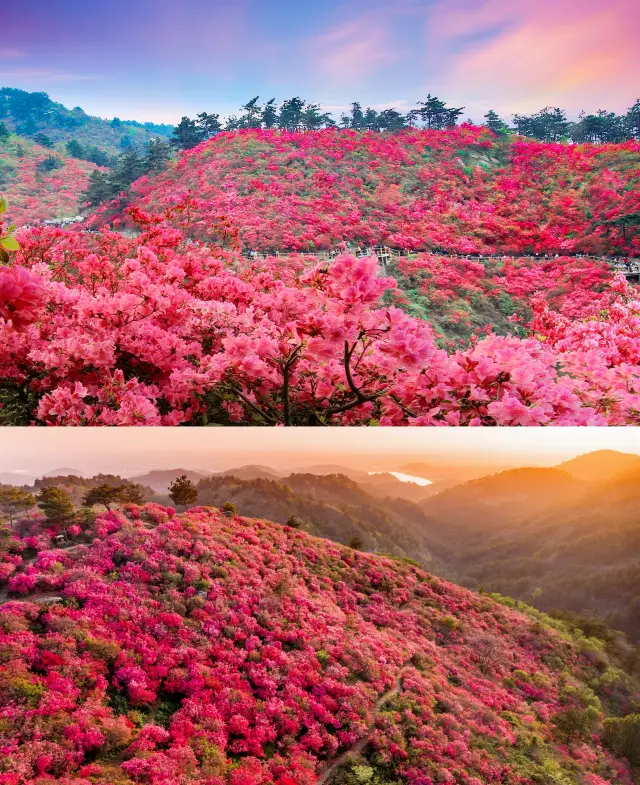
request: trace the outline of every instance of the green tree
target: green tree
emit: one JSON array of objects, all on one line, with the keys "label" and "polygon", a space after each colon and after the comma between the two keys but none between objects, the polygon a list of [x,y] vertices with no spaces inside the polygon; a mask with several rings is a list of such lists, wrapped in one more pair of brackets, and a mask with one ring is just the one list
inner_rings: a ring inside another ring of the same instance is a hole
[{"label": "green tree", "polygon": [[227,500],[222,507],[222,509],[225,513],[229,513],[233,515],[237,515],[237,510],[236,506],[232,503],[228,501]]},{"label": "green tree", "polygon": [[81,201],[86,202],[95,207],[106,201],[114,196],[113,190],[109,182],[109,174],[98,170],[93,170],[89,178],[89,182],[86,191],[82,194]]},{"label": "green tree", "polygon": [[261,119],[263,126],[267,129],[275,128],[278,124],[278,110],[275,103],[275,99],[271,99],[263,106]]},{"label": "green tree", "polygon": [[47,520],[53,523],[63,523],[68,521],[74,514],[75,510],[73,500],[69,493],[63,489],[53,486],[42,488],[37,498],[37,504],[46,516]]},{"label": "green tree", "polygon": [[197,501],[198,491],[194,483],[189,480],[186,475],[182,475],[174,480],[169,487],[169,496],[176,506],[183,506],[185,511],[189,505],[193,504]]},{"label": "green tree", "polygon": [[240,108],[244,113],[240,118],[239,122],[243,128],[260,128],[262,124],[262,107],[258,104],[259,96],[256,96]]},{"label": "green tree", "polygon": [[448,128],[455,127],[461,114],[462,114],[464,107],[454,108],[447,107],[445,102],[435,96],[428,94],[426,101],[421,101],[417,103],[420,108],[409,113],[413,118],[418,117],[426,128],[430,129],[441,130]]},{"label": "green tree", "polygon": [[122,488],[119,486],[115,486],[107,484],[102,484],[88,490],[84,495],[82,501],[83,506],[92,507],[95,505],[101,505],[105,506],[107,510],[111,510],[111,505],[121,501],[121,495]]},{"label": "green tree", "polygon": [[319,105],[315,104],[308,104],[305,107],[301,115],[301,124],[304,129],[310,131],[317,130],[334,124],[334,122],[328,113],[322,113]]},{"label": "green tree", "polygon": [[142,505],[145,503],[146,499],[144,488],[139,484],[127,483],[119,488],[119,501],[123,503]]},{"label": "green tree", "polygon": [[170,144],[158,138],[155,138],[150,140],[147,146],[144,162],[144,169],[146,173],[154,174],[163,171],[167,166],[172,154],[172,149]]},{"label": "green tree", "polygon": [[14,516],[21,512],[25,512],[31,508],[36,504],[36,497],[31,493],[16,487],[0,487],[0,509],[4,514],[8,516],[11,528],[13,528],[13,522]]},{"label": "green tree", "polygon": [[73,157],[79,159],[84,159],[84,149],[82,145],[76,139],[72,139],[66,143],[66,149],[68,154]]},{"label": "green tree", "polygon": [[4,122],[0,122],[0,143],[4,143],[9,140],[10,134],[9,130]]},{"label": "green tree", "polygon": [[355,550],[361,550],[363,546],[364,542],[360,536],[356,534],[349,540],[348,547],[349,547]]},{"label": "green tree", "polygon": [[184,115],[178,125],[174,130],[171,139],[171,144],[178,149],[185,150],[193,148],[202,142],[205,138],[203,131],[194,120],[190,119]]},{"label": "green tree", "polygon": [[109,173],[108,178],[109,183],[115,194],[128,190],[129,185],[145,173],[145,161],[140,154],[136,147],[132,146],[124,153],[119,158],[111,173]]},{"label": "green tree", "polygon": [[594,143],[613,143],[622,141],[625,137],[625,124],[624,117],[600,109],[595,115],[587,115],[581,112],[579,122],[571,125],[571,136],[574,142],[581,143],[587,142]]},{"label": "green tree", "polygon": [[301,527],[301,523],[297,517],[293,515],[287,519],[287,520],[285,524],[287,527],[295,529],[299,529]]},{"label": "green tree", "polygon": [[222,126],[220,122],[219,114],[208,114],[204,112],[197,115],[198,119],[195,123],[202,133],[204,139],[211,138],[222,131]]},{"label": "green tree", "polygon": [[382,111],[379,114],[377,120],[379,130],[384,131],[396,131],[407,127],[407,122],[404,116],[394,108],[390,108]]},{"label": "green tree", "polygon": [[508,134],[510,130],[507,124],[499,117],[495,111],[489,110],[484,116],[485,121],[484,125],[499,136]]},{"label": "green tree", "polygon": [[633,106],[629,108],[624,120],[625,132],[629,139],[634,139],[640,141],[640,99],[638,99]]},{"label": "green tree", "polygon": [[632,766],[640,766],[640,714],[631,714],[621,718],[615,717],[605,719],[604,723],[603,742],[613,753],[626,758]]},{"label": "green tree", "polygon": [[53,145],[52,141],[49,136],[39,131],[34,137],[34,141],[41,146],[48,148],[52,147]]},{"label": "green tree", "polygon": [[541,141],[558,142],[566,139],[571,129],[571,124],[567,119],[564,111],[559,108],[547,107],[538,113],[528,116],[514,115],[514,124],[518,133]]},{"label": "green tree", "polygon": [[294,97],[283,102],[280,111],[278,121],[278,127],[283,130],[292,131],[299,130],[302,126],[302,119],[305,106],[305,102],[300,97]]}]

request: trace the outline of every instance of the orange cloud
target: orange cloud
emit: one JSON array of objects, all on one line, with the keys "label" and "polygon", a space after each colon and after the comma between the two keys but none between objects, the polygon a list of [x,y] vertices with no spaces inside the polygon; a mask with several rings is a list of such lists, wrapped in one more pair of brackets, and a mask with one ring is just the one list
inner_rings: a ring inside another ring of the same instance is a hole
[{"label": "orange cloud", "polygon": [[445,48],[452,63],[443,81],[451,101],[467,100],[467,104],[488,105],[503,111],[525,112],[539,109],[546,105],[559,105],[572,112],[605,108],[621,111],[637,98],[640,81],[640,58],[636,55],[640,44],[640,11],[634,0],[616,0],[604,7],[590,0],[542,0],[524,5],[507,0],[483,0],[471,4],[468,0],[439,0],[429,15],[429,36],[436,46]]}]

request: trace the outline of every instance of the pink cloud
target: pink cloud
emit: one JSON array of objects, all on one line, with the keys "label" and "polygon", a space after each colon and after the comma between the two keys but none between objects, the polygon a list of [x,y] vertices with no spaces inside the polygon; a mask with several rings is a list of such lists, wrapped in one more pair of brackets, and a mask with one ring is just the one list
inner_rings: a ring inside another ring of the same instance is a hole
[{"label": "pink cloud", "polygon": [[355,85],[374,74],[383,67],[397,60],[399,55],[391,41],[388,20],[379,14],[373,14],[339,24],[328,31],[316,37],[311,43],[311,54],[313,65],[319,76],[332,82],[344,85]]},{"label": "pink cloud", "polygon": [[640,59],[636,56],[640,43],[640,15],[635,0],[614,0],[605,8],[593,0],[539,0],[535,3],[522,4],[506,0],[483,0],[471,3],[467,0],[440,0],[433,8],[429,18],[430,37],[435,45],[444,47],[453,61],[442,82],[453,101],[468,99],[466,104],[484,104],[503,111],[524,112],[539,109],[546,105],[559,105],[571,112],[607,108],[621,111],[638,97],[635,93],[640,91]]},{"label": "pink cloud", "polygon": [[0,46],[0,59],[17,59],[21,58],[25,56],[25,52],[21,50],[16,48],[6,47]]}]

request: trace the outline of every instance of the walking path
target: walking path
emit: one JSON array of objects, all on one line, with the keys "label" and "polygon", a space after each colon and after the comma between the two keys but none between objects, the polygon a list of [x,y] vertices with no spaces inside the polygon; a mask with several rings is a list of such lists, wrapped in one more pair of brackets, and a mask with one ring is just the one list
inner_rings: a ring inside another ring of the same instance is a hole
[{"label": "walking path", "polygon": [[402,691],[402,680],[405,674],[414,667],[410,664],[410,661],[406,661],[396,677],[394,686],[377,700],[374,706],[372,718],[363,737],[351,747],[332,760],[328,765],[318,776],[316,780],[316,785],[324,785],[329,782],[331,776],[349,760],[361,754],[367,745],[374,729],[377,717],[384,705],[397,695]]}]

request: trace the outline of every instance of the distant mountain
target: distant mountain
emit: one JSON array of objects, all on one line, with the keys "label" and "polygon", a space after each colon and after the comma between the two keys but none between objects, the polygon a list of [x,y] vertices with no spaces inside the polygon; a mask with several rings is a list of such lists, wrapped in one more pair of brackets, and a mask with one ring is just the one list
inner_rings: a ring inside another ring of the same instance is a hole
[{"label": "distant mountain", "polygon": [[290,473],[307,473],[317,475],[342,475],[354,479],[366,479],[368,475],[367,471],[353,469],[337,464],[319,464],[317,465],[294,467]]},{"label": "distant mountain", "polygon": [[156,493],[165,494],[171,484],[176,478],[184,475],[190,480],[195,483],[199,482],[202,478],[209,476],[204,472],[182,469],[157,470],[153,470],[145,474],[139,475],[129,478],[129,482],[136,483],[152,488]]},{"label": "distant mountain", "polygon": [[317,475],[309,473],[297,473],[274,481],[266,479],[244,480],[231,476],[216,475],[201,480],[198,486],[198,503],[219,507],[228,501],[236,506],[240,514],[252,517],[263,517],[284,524],[290,516],[296,517],[307,532],[347,544],[355,536],[361,538],[364,550],[389,553],[415,559],[424,564],[435,565],[439,556],[431,549],[425,515],[419,507],[401,499],[381,499],[369,494],[354,481],[343,475]]},{"label": "distant mountain", "polygon": [[[440,554],[439,570],[442,575],[472,588],[480,587],[522,599],[547,611],[564,609],[605,619],[608,623],[640,640],[640,547],[640,470],[595,482],[585,482],[558,468],[513,470],[460,485],[423,502],[420,506],[428,519],[427,528],[432,546]],[[578,468],[586,467],[583,476],[602,463],[603,455],[597,454],[579,458]],[[610,458],[620,467],[635,463],[614,453]]]},{"label": "distant mountain", "polygon": [[13,472],[0,472],[0,485],[27,486],[32,486],[35,481],[35,476],[28,474],[24,474]]},{"label": "distant mountain", "polygon": [[469,538],[481,537],[501,531],[516,530],[519,523],[558,505],[564,505],[584,493],[584,485],[567,473],[553,468],[525,468],[509,470],[454,486],[426,500],[421,506],[431,521],[441,529],[449,541],[463,536],[469,543]]},{"label": "distant mountain", "polygon": [[259,479],[259,478],[276,480],[286,475],[268,467],[257,465],[244,465],[242,466],[226,470],[222,472],[217,472],[214,474],[221,476],[233,476],[241,479],[248,480]]},{"label": "distant mountain", "polygon": [[610,450],[601,450],[582,455],[559,464],[557,468],[567,472],[580,480],[597,482],[623,475],[640,469],[640,455],[626,453]]},{"label": "distant mountain", "polygon": [[53,144],[75,140],[84,146],[95,146],[109,154],[118,154],[131,145],[143,145],[155,137],[170,137],[174,126],[115,119],[110,120],[88,115],[79,106],[71,109],[51,100],[47,93],[41,92],[30,93],[19,89],[4,87],[0,89],[0,119],[11,131],[26,137],[33,138],[43,133]]},{"label": "distant mountain", "polygon": [[85,478],[89,476],[86,472],[79,470],[71,468],[61,468],[55,469],[39,476],[43,478],[48,478],[62,476],[66,477],[69,476],[73,476]]}]

